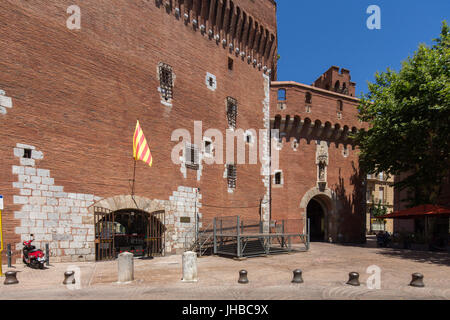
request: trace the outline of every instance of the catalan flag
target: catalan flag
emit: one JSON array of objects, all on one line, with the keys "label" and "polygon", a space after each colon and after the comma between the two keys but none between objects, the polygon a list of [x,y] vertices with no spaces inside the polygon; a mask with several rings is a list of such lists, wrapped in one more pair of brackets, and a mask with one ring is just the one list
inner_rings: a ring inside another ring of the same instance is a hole
[{"label": "catalan flag", "polygon": [[153,161],[149,146],[140,125],[138,120],[137,123],[134,135],[133,142],[133,155],[135,160],[139,160],[144,162],[150,166],[151,168],[152,166],[152,161]]}]

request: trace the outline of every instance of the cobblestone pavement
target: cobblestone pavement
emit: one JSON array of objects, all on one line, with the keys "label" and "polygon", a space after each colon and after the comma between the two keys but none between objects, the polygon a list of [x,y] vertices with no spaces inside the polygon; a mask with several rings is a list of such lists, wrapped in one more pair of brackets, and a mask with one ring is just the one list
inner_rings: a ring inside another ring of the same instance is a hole
[{"label": "cobblestone pavement", "polygon": [[[206,300],[262,300],[359,299],[363,300],[382,299],[394,300],[411,299],[450,299],[450,255],[446,253],[419,252],[386,248],[373,248],[373,241],[364,246],[346,246],[323,243],[313,243],[310,252],[257,258],[240,261],[218,257],[207,257],[198,259],[199,283],[191,284],[181,282],[181,256],[173,256],[146,261],[135,259],[135,281],[127,284],[117,284],[117,262],[85,263],[61,263],[50,266],[47,270],[33,270],[17,264],[14,270],[18,271],[19,285],[3,286],[3,277],[0,281],[0,299],[49,299],[53,300],[70,299],[95,299]],[[81,288],[72,291],[62,284],[64,272],[72,266],[78,267],[81,275]],[[368,267],[374,265],[381,267],[381,290],[370,290],[365,282],[372,275],[366,272]],[[425,288],[414,288],[409,286],[413,272],[424,273]],[[360,272],[361,287],[353,287],[345,284],[348,278],[348,273],[353,271]],[[303,270],[304,283],[299,285],[292,284],[292,271],[298,268]],[[248,271],[250,283],[246,285],[237,284],[238,273],[242,268]]]}]

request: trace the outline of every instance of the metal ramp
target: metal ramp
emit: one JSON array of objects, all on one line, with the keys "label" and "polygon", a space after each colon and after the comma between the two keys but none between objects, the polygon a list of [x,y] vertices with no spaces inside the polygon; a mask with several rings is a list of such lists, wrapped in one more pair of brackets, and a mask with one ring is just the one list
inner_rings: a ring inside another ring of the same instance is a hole
[{"label": "metal ramp", "polygon": [[233,216],[231,217],[217,217],[204,229],[194,233],[193,237],[186,241],[190,240],[191,245],[186,244],[186,250],[197,252],[199,256],[210,255],[212,254],[238,258],[243,258],[295,252],[304,252],[309,250],[309,236],[303,233],[303,220],[287,220],[271,221],[269,228],[265,230],[262,221],[243,220],[240,216]]}]

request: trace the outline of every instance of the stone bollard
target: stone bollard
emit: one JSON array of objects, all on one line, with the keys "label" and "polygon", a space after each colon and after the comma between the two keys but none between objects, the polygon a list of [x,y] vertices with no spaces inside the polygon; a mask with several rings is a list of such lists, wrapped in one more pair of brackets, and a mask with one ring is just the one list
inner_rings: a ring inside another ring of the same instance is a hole
[{"label": "stone bollard", "polygon": [[360,286],[359,277],[359,273],[355,272],[351,272],[349,275],[349,279],[347,283],[346,284],[354,286]]},{"label": "stone bollard", "polygon": [[420,273],[415,273],[413,274],[412,275],[412,280],[410,284],[410,286],[414,287],[418,287],[421,288],[425,287],[424,282],[423,283],[424,276]]},{"label": "stone bollard", "polygon": [[249,283],[248,276],[248,272],[245,270],[241,270],[239,273],[239,278],[238,283],[243,284],[247,284]]},{"label": "stone bollard", "polygon": [[184,252],[182,258],[182,267],[183,275],[182,282],[188,283],[197,282],[198,282],[197,263],[197,253],[189,251],[188,252]]},{"label": "stone bollard", "polygon": [[118,281],[119,283],[123,283],[130,282],[134,280],[134,262],[133,257],[134,257],[133,253],[125,252],[118,255]]},{"label": "stone bollard", "polygon": [[302,270],[298,269],[293,271],[294,276],[293,277],[292,283],[299,283],[299,284],[304,282],[302,276]]},{"label": "stone bollard", "polygon": [[75,284],[75,276],[74,278],[75,272],[73,271],[68,271],[64,273],[65,278],[63,282],[64,285],[73,284]]},{"label": "stone bollard", "polygon": [[7,285],[18,284],[19,282],[16,277],[17,273],[16,271],[9,271],[5,273],[5,277],[4,285]]}]

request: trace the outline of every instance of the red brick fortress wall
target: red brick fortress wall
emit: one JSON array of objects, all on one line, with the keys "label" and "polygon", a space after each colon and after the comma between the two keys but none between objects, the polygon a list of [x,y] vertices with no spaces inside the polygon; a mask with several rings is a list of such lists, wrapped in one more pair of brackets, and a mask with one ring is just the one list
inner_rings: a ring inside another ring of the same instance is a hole
[{"label": "red brick fortress wall", "polygon": [[[200,188],[198,205],[204,222],[221,215],[240,215],[259,220],[261,199],[267,194],[260,165],[238,165],[236,191],[229,193],[224,164],[206,165],[199,171],[182,168],[171,161],[172,149],[180,142],[171,140],[172,131],[186,128],[194,137],[194,121],[202,121],[203,132],[213,127],[224,134],[228,126],[226,107],[227,96],[238,101],[237,129],[264,129],[264,100],[266,96],[267,78],[276,76],[276,10],[274,2],[267,0],[257,4],[249,0],[233,1],[170,1],[153,1],[92,0],[80,1],[64,0],[53,2],[38,0],[30,2],[6,0],[0,2],[0,46],[0,88],[12,102],[6,113],[0,115],[1,131],[0,159],[0,189],[5,198],[4,223],[4,243],[19,244],[32,232],[37,236],[37,248],[47,242],[56,243],[54,248],[58,255],[76,259],[80,256],[92,259],[93,227],[89,207],[100,200],[130,194],[130,180],[133,174],[132,135],[138,118],[149,143],[154,159],[152,169],[138,162],[135,190],[138,196],[154,201],[164,201],[167,211],[172,213],[173,232],[169,238],[181,238],[188,227],[181,225],[179,217],[186,215],[193,216],[192,205],[179,199],[189,198],[194,188]],[[174,77],[173,97],[169,105],[162,103],[158,67],[160,63],[171,65]],[[81,10],[81,30],[67,29],[67,8],[76,2]],[[33,148],[33,159],[23,159],[23,150]],[[215,89],[208,88],[208,74],[215,76]],[[175,240],[169,251],[175,252],[182,248]],[[233,60],[233,69],[229,70],[229,59]]]},{"label": "red brick fortress wall", "polygon": [[[293,82],[273,82],[271,89],[271,127],[280,130],[280,139],[272,138],[272,143],[278,144],[282,177],[281,184],[275,184],[275,178],[272,179],[272,219],[302,219],[304,225],[307,218],[306,209],[311,199],[319,200],[326,209],[325,226],[325,240],[349,242],[364,241],[364,192],[363,179],[358,166],[358,149],[347,135],[365,126],[357,118],[358,99],[347,95]],[[324,159],[323,177],[318,176],[320,159]]]}]

